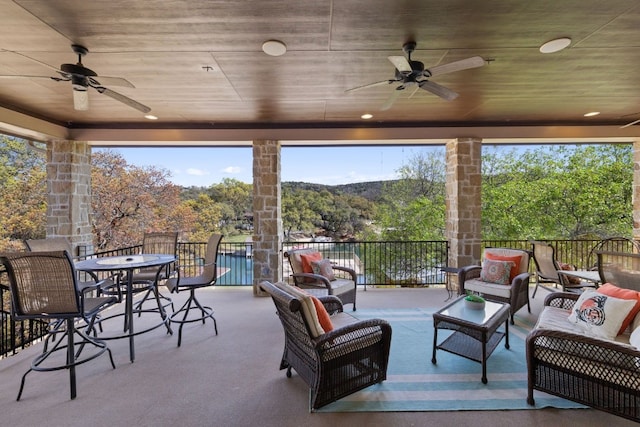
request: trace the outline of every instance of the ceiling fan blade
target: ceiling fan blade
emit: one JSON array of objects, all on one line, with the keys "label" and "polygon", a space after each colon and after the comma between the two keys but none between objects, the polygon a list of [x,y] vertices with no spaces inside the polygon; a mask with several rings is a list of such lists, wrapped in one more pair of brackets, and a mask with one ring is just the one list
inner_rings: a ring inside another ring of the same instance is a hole
[{"label": "ceiling fan blade", "polygon": [[123,78],[117,77],[96,76],[94,77],[88,77],[92,85],[104,87],[105,86],[116,86],[134,88],[136,87],[133,84],[127,80]]},{"label": "ceiling fan blade", "polygon": [[0,75],[0,78],[42,78],[49,79],[57,81],[65,81],[70,79],[66,79],[57,77],[46,76],[26,75]]},{"label": "ceiling fan blade", "polygon": [[398,71],[405,73],[411,73],[412,71],[411,65],[409,63],[407,59],[403,56],[389,56],[388,59],[395,67]]},{"label": "ceiling fan blade", "polygon": [[89,108],[89,99],[87,90],[79,90],[73,89],[74,109],[80,111],[87,111]]},{"label": "ceiling fan blade", "polygon": [[377,82],[368,84],[361,86],[356,87],[345,90],[346,93],[354,92],[363,89],[382,85],[386,84],[390,84],[397,81],[398,80],[384,80]]},{"label": "ceiling fan blade", "polygon": [[453,72],[462,70],[484,66],[486,62],[483,58],[479,56],[473,57],[445,64],[435,66],[425,70],[425,74],[429,73],[431,77],[434,76]]},{"label": "ceiling fan blade", "polygon": [[431,81],[424,81],[419,83],[419,87],[422,89],[432,93],[448,101],[451,101],[458,97],[458,93],[455,92],[443,86],[438,84]]},{"label": "ceiling fan blade", "polygon": [[125,104],[145,114],[150,112],[151,110],[149,107],[134,100],[126,96],[114,91],[104,87],[98,86],[99,87],[94,87],[97,91],[112,98]]},{"label": "ceiling fan blade", "polygon": [[391,107],[403,91],[402,89],[396,89],[380,108],[380,111],[385,111],[391,108]]},{"label": "ceiling fan blade", "polygon": [[640,119],[638,119],[620,127],[620,129],[623,129],[634,125],[638,123],[640,123]]},{"label": "ceiling fan blade", "polygon": [[18,52],[9,50],[6,50],[6,52],[10,52],[17,55],[21,56],[29,60],[39,64],[52,70],[60,73],[60,69],[51,65],[28,56]]}]

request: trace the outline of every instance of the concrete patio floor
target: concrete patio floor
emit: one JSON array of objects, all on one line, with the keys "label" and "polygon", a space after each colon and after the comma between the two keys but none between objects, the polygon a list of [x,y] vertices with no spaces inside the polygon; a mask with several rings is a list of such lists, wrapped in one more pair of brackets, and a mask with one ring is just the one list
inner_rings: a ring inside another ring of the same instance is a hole
[{"label": "concrete patio floor", "polygon": [[[289,379],[278,369],[283,345],[282,329],[270,298],[253,297],[251,288],[217,287],[199,291],[202,302],[214,306],[220,335],[215,336],[212,323],[185,325],[182,346],[177,348],[177,334],[168,335],[162,327],[136,337],[136,362],[130,363],[127,340],[109,341],[117,368],[113,370],[105,356],[78,367],[78,398],[69,400],[68,371],[48,373],[33,372],[28,375],[21,402],[15,402],[22,374],[28,369],[31,360],[42,348],[38,345],[0,361],[0,423],[7,426],[172,426],[337,426],[514,426],[557,426],[569,423],[584,426],[630,426],[636,423],[592,409],[571,410],[548,409],[515,411],[408,412],[396,413],[308,413],[308,388],[296,374]],[[444,304],[447,294],[443,288],[404,288],[386,289],[370,288],[358,291],[358,308],[397,308],[438,307]],[[532,315],[523,308],[517,315],[534,319],[539,312],[546,292],[541,290],[532,302]],[[104,325],[109,329],[121,327],[121,320],[112,319]],[[187,297],[186,292],[171,296],[177,305]],[[137,328],[156,318],[145,316],[137,320]]]}]

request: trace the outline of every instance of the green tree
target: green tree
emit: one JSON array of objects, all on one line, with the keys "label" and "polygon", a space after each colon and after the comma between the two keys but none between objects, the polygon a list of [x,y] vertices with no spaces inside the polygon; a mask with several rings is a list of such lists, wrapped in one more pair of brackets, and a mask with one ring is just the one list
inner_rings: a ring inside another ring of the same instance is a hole
[{"label": "green tree", "polygon": [[139,167],[128,164],[121,155],[109,150],[93,153],[92,158],[92,225],[94,237],[94,246],[97,251],[140,244],[144,231],[165,230],[176,230],[185,233],[191,232],[196,217],[189,206],[180,202],[180,189],[169,181],[169,172],[155,167]]},{"label": "green tree", "polygon": [[380,238],[384,240],[438,240],[444,238],[445,220],[445,160],[443,151],[415,153],[399,171],[400,179],[395,181],[390,181],[383,189],[382,201],[379,205],[375,219]]},{"label": "green tree", "polygon": [[46,167],[44,150],[31,143],[21,139],[7,136],[3,136],[0,140],[0,200],[0,249],[22,249],[22,240],[44,237],[46,233]]}]

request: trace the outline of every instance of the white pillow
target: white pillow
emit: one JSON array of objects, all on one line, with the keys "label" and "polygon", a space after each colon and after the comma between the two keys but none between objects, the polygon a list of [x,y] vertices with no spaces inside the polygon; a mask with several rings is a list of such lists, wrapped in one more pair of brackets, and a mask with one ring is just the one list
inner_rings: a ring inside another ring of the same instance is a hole
[{"label": "white pillow", "polygon": [[630,336],[629,340],[629,344],[637,349],[640,349],[640,327],[635,329],[634,329]]},{"label": "white pillow", "polygon": [[571,322],[579,326],[583,331],[588,333],[595,337],[613,340],[617,335],[621,326],[623,321],[635,305],[636,300],[625,300],[601,294],[594,290],[586,290],[581,295],[575,304],[568,319]]}]

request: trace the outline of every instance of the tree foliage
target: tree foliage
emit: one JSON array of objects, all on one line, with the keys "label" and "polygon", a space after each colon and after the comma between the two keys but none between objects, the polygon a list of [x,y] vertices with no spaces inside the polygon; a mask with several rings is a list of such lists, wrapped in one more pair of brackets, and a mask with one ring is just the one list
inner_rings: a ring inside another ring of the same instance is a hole
[{"label": "tree foliage", "polygon": [[92,225],[95,251],[135,245],[141,242],[143,233],[147,231],[175,230],[183,232],[190,232],[196,219],[191,207],[180,202],[180,188],[169,181],[169,171],[153,167],[137,167],[128,164],[120,154],[110,150],[95,152],[92,156]]},{"label": "tree foliage", "polygon": [[[44,153],[22,140],[4,135],[0,141],[0,200],[0,248],[5,249],[12,247],[21,249],[21,240],[42,237],[46,232],[46,161]],[[17,244],[11,244],[13,240]]]},{"label": "tree foliage", "polygon": [[384,187],[382,201],[378,206],[376,218],[376,226],[380,240],[438,240],[443,238],[445,223],[445,172],[446,168],[443,150],[437,152],[418,152],[409,159],[407,164],[399,169],[400,179],[396,181],[391,181]]},{"label": "tree foliage", "polygon": [[527,151],[519,156],[515,151],[483,154],[482,215],[483,239],[601,238],[632,235],[632,193],[633,171],[632,149],[630,145],[591,145],[574,147],[560,146],[546,147]]}]

